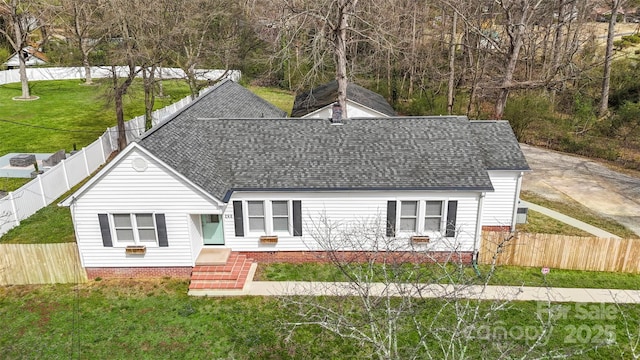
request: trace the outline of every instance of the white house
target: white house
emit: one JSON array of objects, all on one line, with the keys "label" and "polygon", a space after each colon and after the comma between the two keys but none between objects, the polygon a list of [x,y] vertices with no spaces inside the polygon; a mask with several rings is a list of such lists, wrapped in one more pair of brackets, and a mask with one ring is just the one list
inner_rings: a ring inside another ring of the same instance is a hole
[{"label": "white house", "polygon": [[34,66],[43,65],[47,63],[48,59],[45,54],[39,51],[31,46],[27,46],[18,53],[14,53],[3,65],[9,68],[15,68],[19,67],[19,60],[18,56],[22,56],[25,60],[26,66]]},{"label": "white house", "polygon": [[[297,95],[295,99],[291,114],[292,117],[309,118],[331,118],[333,112],[332,106],[336,102],[338,91],[338,82],[334,80],[326,84],[317,87],[309,91]],[[372,91],[350,82],[347,87],[347,98],[346,105],[349,118],[359,118],[388,117],[397,115],[395,111],[382,96]]]},{"label": "white house", "polygon": [[[260,261],[311,259],[328,248],[316,235],[329,223],[337,233],[354,224],[366,222],[370,227],[383,229],[383,236],[405,245],[408,251],[415,246],[433,253],[454,251],[469,262],[479,247],[482,227],[513,228],[522,173],[530,170],[509,125],[506,121],[470,121],[465,117],[386,117],[332,121],[328,119],[292,119],[232,81],[224,81],[172,118],[160,124],[137,142],[132,143],[87,183],[61,204],[71,208],[81,260],[90,277],[117,275],[132,276],[141,271],[147,274],[189,274],[203,249],[226,248]],[[334,243],[339,250],[356,251],[367,249],[367,243],[360,247]],[[420,236],[421,244],[411,244],[409,239]]]}]

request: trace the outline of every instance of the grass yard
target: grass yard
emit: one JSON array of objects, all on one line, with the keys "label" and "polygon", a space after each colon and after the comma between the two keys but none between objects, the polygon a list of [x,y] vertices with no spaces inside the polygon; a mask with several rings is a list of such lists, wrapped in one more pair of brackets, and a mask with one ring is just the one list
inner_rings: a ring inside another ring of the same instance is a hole
[{"label": "grass yard", "polygon": [[[82,82],[78,80],[30,81],[31,94],[41,98],[34,101],[15,101],[11,98],[21,94],[20,83],[13,83],[0,86],[0,138],[0,154],[12,152],[53,152],[63,149],[71,151],[75,143],[78,149],[95,141],[107,128],[116,125],[114,106],[108,102],[109,79],[98,79],[95,86],[81,86]],[[144,114],[144,101],[141,83],[136,80],[125,99],[125,120]],[[166,80],[164,84],[164,92],[169,97],[156,99],[155,108],[162,108],[188,95],[189,91],[185,82],[177,80]]]},{"label": "grass yard", "polygon": [[[577,219],[617,235],[623,238],[637,238],[636,234],[624,226],[613,220],[606,218],[600,216],[589,209],[570,199],[561,202],[549,200],[532,192],[522,191],[520,196],[522,200],[528,201],[536,204],[559,212],[566,215]],[[539,232],[542,227],[546,227],[550,224],[544,223],[532,226],[527,230],[530,232]]]},{"label": "grass yard", "polygon": [[517,224],[515,228],[519,231],[529,233],[558,234],[572,236],[583,236],[590,237],[594,235],[559,221],[543,214],[533,211],[529,209],[527,217],[527,224]]},{"label": "grass yard", "polygon": [[[187,282],[163,278],[155,281],[96,281],[79,285],[13,286],[0,288],[0,321],[3,325],[3,334],[0,338],[0,351],[3,359],[43,358],[132,359],[180,358],[193,359],[343,359],[372,358],[373,347],[368,343],[339,337],[314,325],[300,325],[292,332],[291,322],[307,321],[311,318],[297,315],[301,307],[279,298],[255,297],[220,298],[198,298],[186,296]],[[536,315],[546,319],[549,310],[544,303],[527,302],[511,303],[496,310],[489,309],[501,304],[496,302],[481,303],[479,309],[482,318],[473,319],[470,311],[464,312],[464,304],[472,307],[477,303],[464,301],[418,300],[397,320],[398,351],[402,359],[416,351],[417,358],[445,358],[447,339],[452,339],[457,353],[452,357],[473,359],[496,358],[507,348],[509,358],[519,358],[527,352],[534,336],[548,330],[541,343],[529,353],[529,358],[546,358],[563,355],[571,359],[598,359],[631,358],[630,342],[638,338],[637,326],[640,315],[640,305],[621,306],[594,304],[556,304],[552,309],[553,315],[548,327],[541,324]],[[325,298],[313,299],[345,316],[344,320],[360,324],[369,321],[361,303],[355,298]],[[377,307],[371,319],[384,330],[386,318],[383,307]],[[425,342],[420,345],[416,328],[430,329]],[[465,335],[449,336],[456,324],[465,326]],[[625,332],[627,325],[631,325],[631,339]],[[393,308],[402,304],[391,301]],[[367,333],[369,326],[359,327]],[[300,297],[289,300],[310,300]]]},{"label": "grass yard", "polygon": [[8,192],[13,191],[19,188],[27,183],[33,179],[29,178],[0,178],[0,191]]},{"label": "grass yard", "polygon": [[261,87],[253,86],[248,86],[248,89],[265,100],[269,102],[285,112],[290,116],[294,101],[294,95],[290,92],[285,90],[274,88]]},{"label": "grass yard", "polygon": [[[570,288],[639,289],[640,279],[640,274],[586,271],[553,269],[544,277],[540,268],[534,268],[507,266],[497,266],[487,284],[494,285],[529,286],[543,287]],[[259,264],[255,277],[255,281],[348,281],[347,277],[335,266],[331,264],[315,264],[309,263],[303,264],[273,263],[271,264]],[[483,284],[491,270],[489,266],[479,265],[479,277],[471,266],[454,267],[450,266],[445,269],[440,265],[428,264],[426,265],[412,265],[410,270],[406,264],[399,273],[404,274],[410,273],[421,281],[446,283],[453,279],[458,283],[471,284]],[[359,272],[367,267],[359,268],[354,264],[355,271]],[[380,276],[376,281],[380,281],[384,278]],[[381,273],[381,267],[376,272]]]}]

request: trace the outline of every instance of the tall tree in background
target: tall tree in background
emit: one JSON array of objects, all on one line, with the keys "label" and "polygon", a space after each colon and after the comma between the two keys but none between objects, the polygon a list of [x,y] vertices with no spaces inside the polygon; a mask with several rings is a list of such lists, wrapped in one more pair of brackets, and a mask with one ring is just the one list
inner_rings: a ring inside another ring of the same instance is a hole
[{"label": "tall tree in background", "polygon": [[222,68],[229,70],[231,64],[236,64],[237,52],[244,46],[241,42],[241,36],[244,20],[244,16],[236,1],[224,0],[217,0],[213,1],[205,0],[175,0],[175,10],[170,15],[175,18],[176,25],[170,35],[164,40],[170,48],[170,60],[185,72],[192,98],[197,97],[202,86],[198,79],[205,74],[198,74],[199,68],[213,67]]},{"label": "tall tree in background", "polygon": [[[305,71],[303,85],[313,85],[317,79],[329,67],[326,63],[328,59],[332,59],[335,78],[338,83],[338,91],[337,100],[341,107],[343,117],[348,117],[346,105],[346,92],[348,81],[348,53],[349,44],[356,30],[350,27],[350,22],[355,22],[358,15],[358,0],[332,0],[310,1],[285,0],[274,2],[271,15],[275,17],[264,21],[275,25],[279,31],[275,42],[280,45],[279,59],[289,59],[291,49],[296,49],[304,58],[303,62],[307,64]],[[285,8],[279,13],[274,9]],[[361,20],[360,24],[367,23]]]},{"label": "tall tree in background", "polygon": [[102,0],[105,5],[103,30],[106,34],[105,38],[108,47],[107,60],[112,72],[112,94],[116,113],[118,132],[118,146],[119,150],[125,149],[127,142],[124,116],[123,99],[134,80],[143,70],[151,67],[161,62],[163,50],[160,46],[163,38],[164,18],[158,15],[166,12],[170,0],[158,1],[154,2],[154,6],[149,7],[147,2],[140,0]]},{"label": "tall tree in background", "polygon": [[[26,60],[23,51],[29,44],[29,37],[31,32],[35,31],[43,25],[41,20],[35,16],[37,3],[33,0],[0,0],[0,16],[2,18],[4,26],[0,28],[0,34],[4,36],[11,46],[19,60],[19,73],[22,93],[20,99],[31,99],[31,97],[26,70]],[[37,45],[33,48],[37,51]]]},{"label": "tall tree in background", "polygon": [[610,85],[611,71],[611,67],[613,55],[613,45],[615,33],[615,26],[617,21],[618,13],[622,4],[623,0],[612,0],[607,2],[611,7],[611,14],[608,25],[607,39],[606,46],[604,64],[601,93],[601,99],[599,109],[599,116],[605,116],[608,112],[608,108]]},{"label": "tall tree in background", "polygon": [[102,42],[107,32],[101,30],[102,12],[105,6],[98,0],[62,0],[60,3],[65,20],[63,23],[68,33],[75,39],[77,46],[82,58],[82,62],[85,72],[85,84],[90,85],[93,83],[91,70],[90,55]]}]

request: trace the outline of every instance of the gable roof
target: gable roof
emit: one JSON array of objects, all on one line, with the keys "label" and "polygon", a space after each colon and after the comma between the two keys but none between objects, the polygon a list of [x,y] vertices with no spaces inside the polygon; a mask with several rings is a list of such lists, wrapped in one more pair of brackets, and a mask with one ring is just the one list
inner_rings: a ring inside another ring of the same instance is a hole
[{"label": "gable roof", "polygon": [[414,117],[351,119],[337,126],[324,119],[199,119],[191,117],[166,124],[161,131],[157,131],[141,140],[141,145],[196,184],[218,198],[227,201],[234,190],[270,191],[287,190],[307,191],[318,190],[455,190],[482,191],[493,190],[483,159],[482,149],[476,144],[470,123],[466,117]]},{"label": "gable roof", "polygon": [[[292,117],[301,117],[336,102],[338,91],[338,85],[336,79],[330,82],[303,93],[296,96],[291,114]],[[397,116],[396,112],[381,95],[353,83],[349,83],[347,87],[347,99],[376,111],[387,116]]]},{"label": "gable roof", "polygon": [[29,66],[46,64],[49,60],[47,56],[43,53],[31,46],[26,46],[20,52],[16,52],[11,55],[3,65],[12,67],[19,66],[19,54],[23,54],[23,57],[25,57],[25,63]]},{"label": "gable roof", "polygon": [[281,110],[244,87],[236,83],[230,79],[224,79],[204,93],[191,103],[147,132],[143,137],[148,136],[163,127],[167,123],[176,121],[180,122],[185,119],[210,118],[228,118],[232,117],[253,118],[263,118],[286,117],[287,113]]},{"label": "gable roof", "polygon": [[531,170],[521,150],[517,140],[508,121],[502,120],[498,121],[494,120],[490,121],[484,120],[470,122],[472,132],[479,139],[478,144],[482,150],[484,160],[488,170],[517,170],[526,171]]},{"label": "gable roof", "polygon": [[111,169],[115,167],[134,151],[138,151],[158,162],[158,166],[181,179],[186,184],[194,189],[205,198],[209,199],[220,205],[220,199],[212,196],[211,193],[204,190],[174,169],[168,166],[136,142],[132,142],[124,149],[116,155],[116,157],[109,162],[94,176],[93,176],[77,190],[58,204],[58,206],[70,206],[75,200],[83,195],[87,191],[93,187],[99,181],[110,173]]}]

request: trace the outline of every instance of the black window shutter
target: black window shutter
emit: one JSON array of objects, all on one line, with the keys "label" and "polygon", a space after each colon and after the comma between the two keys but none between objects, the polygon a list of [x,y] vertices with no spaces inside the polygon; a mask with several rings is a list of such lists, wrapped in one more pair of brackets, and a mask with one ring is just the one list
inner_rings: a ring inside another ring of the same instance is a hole
[{"label": "black window shutter", "polygon": [[100,229],[102,237],[103,245],[105,247],[113,247],[110,228],[108,214],[98,214],[99,220]]},{"label": "black window shutter", "polygon": [[235,236],[242,237],[244,236],[243,215],[242,205],[242,201],[233,201],[234,220],[235,226]]},{"label": "black window shutter", "polygon": [[302,222],[301,215],[302,217],[301,210],[301,201],[297,200],[299,201],[293,201],[293,235],[296,236],[302,236]]},{"label": "black window shutter", "polygon": [[396,232],[396,210],[397,202],[395,201],[388,201],[387,206],[387,214],[386,221],[387,219],[386,230],[386,235],[389,237],[394,237]]},{"label": "black window shutter", "polygon": [[169,247],[168,240],[166,226],[165,215],[163,214],[155,214],[156,223],[157,229],[158,243],[159,247]]},{"label": "black window shutter", "polygon": [[458,201],[449,201],[448,204],[447,216],[446,227],[445,237],[456,237],[456,225],[457,209]]}]

